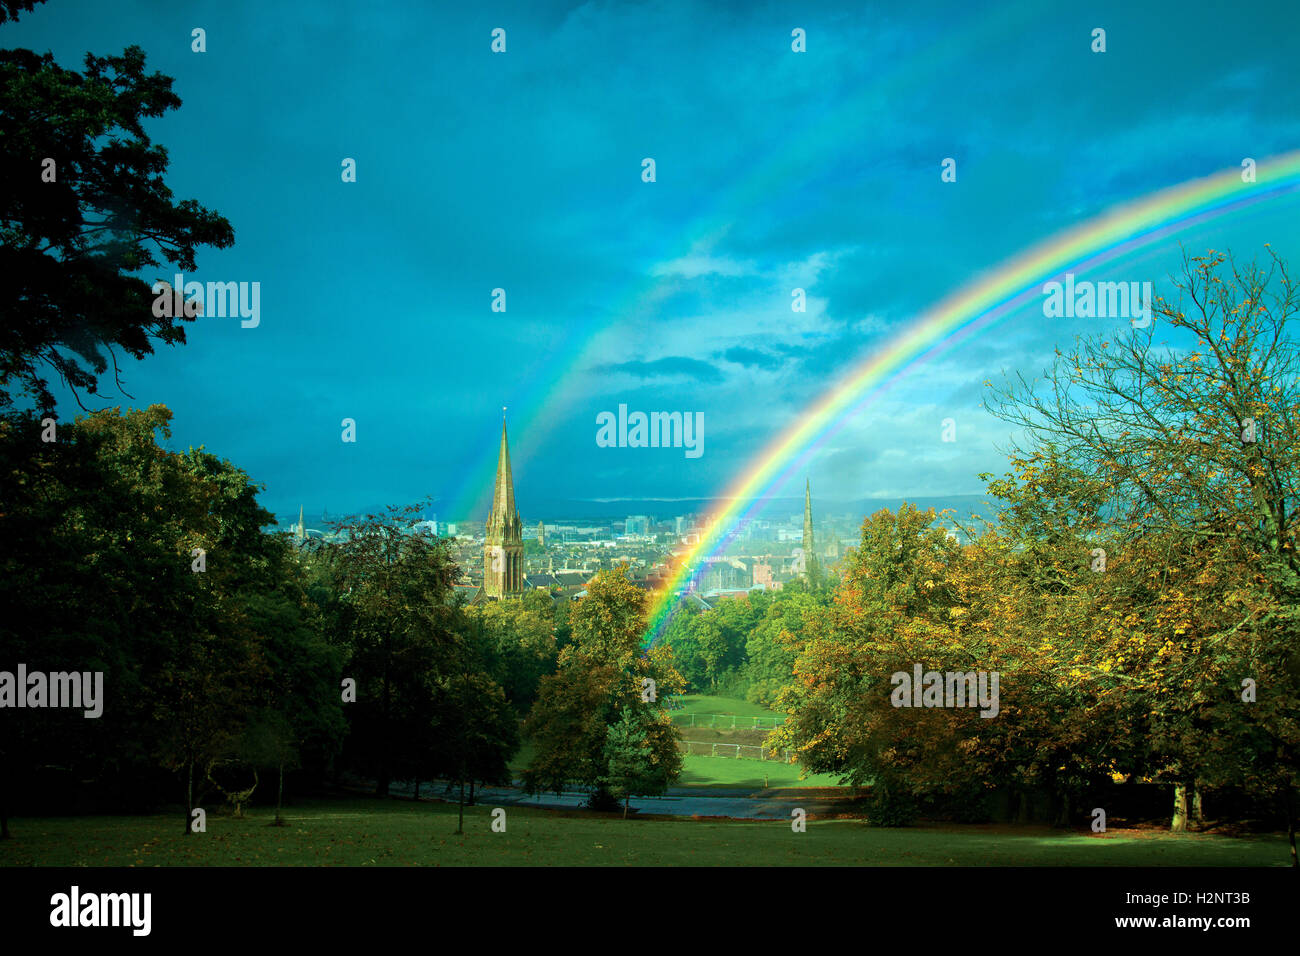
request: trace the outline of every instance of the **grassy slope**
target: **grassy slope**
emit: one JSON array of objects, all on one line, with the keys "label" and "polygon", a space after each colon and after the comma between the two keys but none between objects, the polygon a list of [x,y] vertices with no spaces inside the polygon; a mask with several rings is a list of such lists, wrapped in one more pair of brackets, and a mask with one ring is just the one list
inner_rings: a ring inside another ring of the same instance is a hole
[{"label": "grassy slope", "polygon": [[465,836],[455,837],[455,805],[360,799],[310,802],[287,809],[288,827],[267,827],[274,812],[261,808],[249,811],[243,821],[224,816],[209,816],[208,833],[183,836],[177,816],[15,819],[15,839],[0,844],[0,865],[386,865],[1075,865],[1271,866],[1289,863],[1283,836],[1246,838],[1140,831],[1113,831],[1102,836],[1050,830],[976,826],[874,829],[853,821],[810,821],[806,833],[794,834],[788,823],[634,820],[508,807],[506,834],[490,832],[490,806],[467,808]]},{"label": "grassy slope", "polygon": [[[683,771],[676,786],[721,787],[744,786],[758,788],[763,787],[765,774],[770,787],[808,787],[838,786],[838,776],[814,773],[801,781],[797,764],[689,754],[684,759]],[[783,716],[759,705],[733,698],[702,695],[686,695],[682,697],[683,708],[672,711],[684,739],[707,742],[759,743],[768,735],[766,730],[733,733],[728,730],[684,726],[679,714],[717,714],[769,718]]]},{"label": "grassy slope", "polygon": [[762,761],[690,754],[684,756],[683,771],[675,785],[679,787],[751,787],[758,789],[763,787],[765,774],[768,787],[834,787],[839,785],[839,777],[827,774],[811,774],[805,779],[799,779],[800,766],[776,761]]},{"label": "grassy slope", "polygon": [[767,718],[780,717],[784,715],[741,699],[702,695],[684,695],[681,699],[683,705],[680,709],[672,711],[673,715],[694,713],[699,714],[720,714]]},{"label": "grassy slope", "polygon": [[[838,786],[838,776],[817,774],[800,781],[798,765],[775,762],[691,754],[684,757],[683,773],[674,786],[683,787],[749,787],[761,790],[766,775],[769,787],[787,787]],[[684,708],[671,712],[675,715],[691,713],[768,717],[781,716],[760,706],[739,699],[698,695],[690,695],[683,698]],[[757,743],[766,736],[766,730],[732,736],[730,732],[699,728],[680,727],[684,739],[707,741]],[[520,749],[508,763],[516,779],[527,766],[536,749],[531,741],[524,740]]]}]

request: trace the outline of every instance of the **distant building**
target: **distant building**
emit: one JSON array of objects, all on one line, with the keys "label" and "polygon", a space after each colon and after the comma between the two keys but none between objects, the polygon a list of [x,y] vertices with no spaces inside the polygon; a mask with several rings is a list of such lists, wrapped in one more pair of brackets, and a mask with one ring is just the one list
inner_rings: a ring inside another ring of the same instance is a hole
[{"label": "distant building", "polygon": [[465,583],[458,583],[453,585],[453,591],[454,595],[462,599],[466,605],[482,604],[484,596],[482,587],[478,585]]},{"label": "distant building", "polygon": [[815,577],[817,573],[818,558],[815,549],[810,496],[810,481],[806,478],[805,503],[803,525],[802,552],[803,566],[801,576],[805,578]]},{"label": "distant building", "polygon": [[636,516],[628,516],[625,521],[625,528],[624,533],[628,536],[643,536],[647,534],[649,529],[649,520],[647,516],[641,515]]},{"label": "distant building", "polygon": [[839,537],[833,533],[826,547],[822,552],[824,557],[833,562],[841,556],[842,550],[842,546]]},{"label": "distant building", "polygon": [[491,508],[485,530],[484,559],[484,592],[487,597],[499,599],[519,596],[524,590],[522,524],[516,509],[505,422],[503,418],[499,456]]}]

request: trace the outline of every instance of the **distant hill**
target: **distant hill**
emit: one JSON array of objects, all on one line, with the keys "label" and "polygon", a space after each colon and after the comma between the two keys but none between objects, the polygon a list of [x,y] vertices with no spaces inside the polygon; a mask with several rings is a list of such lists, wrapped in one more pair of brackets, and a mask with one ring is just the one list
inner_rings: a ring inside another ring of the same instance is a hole
[{"label": "distant hill", "polygon": [[[521,502],[521,512],[526,522],[540,517],[549,520],[585,518],[607,520],[634,515],[654,515],[660,518],[683,514],[701,514],[712,510],[714,500],[702,498],[677,500],[641,499],[624,499],[613,501],[597,501],[578,499],[561,499]],[[824,516],[850,514],[864,516],[886,508],[897,510],[906,499],[921,509],[933,507],[938,511],[953,509],[959,518],[966,518],[972,513],[992,517],[991,495],[917,496],[913,498],[867,498],[852,500],[825,498],[814,495],[812,501],[814,514]],[[765,509],[766,516],[778,518],[786,514],[802,513],[803,497],[774,498]]]},{"label": "distant hill", "polygon": [[[566,498],[540,499],[523,498],[520,502],[521,516],[527,525],[534,526],[537,520],[606,522],[632,515],[653,515],[661,519],[678,515],[708,513],[715,502],[707,498],[672,500],[650,499],[623,499],[611,501]],[[867,498],[848,500],[814,496],[813,508],[818,520],[831,516],[854,515],[855,520],[885,508],[896,511],[906,499],[921,509],[932,507],[937,511],[952,509],[958,519],[966,519],[973,513],[992,518],[994,511],[990,495],[949,495],[888,498]],[[764,510],[766,518],[779,520],[782,516],[802,513],[803,497],[774,498]],[[335,520],[346,514],[341,508],[337,513],[331,508],[327,519],[319,513],[305,513],[305,522],[308,528],[325,528],[324,520]],[[282,526],[295,525],[298,515],[294,513],[276,515]],[[485,515],[475,517],[452,517],[439,514],[440,521],[484,520]],[[378,512],[381,508],[361,509]],[[428,513],[437,513],[432,507]]]}]

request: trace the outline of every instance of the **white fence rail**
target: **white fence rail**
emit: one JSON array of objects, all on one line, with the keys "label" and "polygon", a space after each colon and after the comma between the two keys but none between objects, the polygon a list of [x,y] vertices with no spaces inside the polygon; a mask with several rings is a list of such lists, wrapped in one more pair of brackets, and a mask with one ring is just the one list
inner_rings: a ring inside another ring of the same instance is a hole
[{"label": "white fence rail", "polygon": [[739,744],[683,740],[678,742],[685,754],[755,760],[774,760],[788,763],[794,759],[794,752],[789,750],[775,751],[760,745]]},{"label": "white fence rail", "polygon": [[785,722],[786,718],[782,717],[765,718],[718,714],[673,714],[672,718],[679,726],[718,729],[774,729]]}]

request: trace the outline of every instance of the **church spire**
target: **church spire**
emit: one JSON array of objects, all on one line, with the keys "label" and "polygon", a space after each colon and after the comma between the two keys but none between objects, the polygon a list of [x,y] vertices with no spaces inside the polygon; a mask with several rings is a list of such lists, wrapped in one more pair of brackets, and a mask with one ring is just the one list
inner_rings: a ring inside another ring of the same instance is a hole
[{"label": "church spire", "polygon": [[810,486],[810,480],[806,479],[802,548],[805,565],[804,577],[813,574],[816,559],[811,507]]},{"label": "church spire", "polygon": [[490,525],[494,520],[506,520],[515,514],[515,505],[513,483],[507,438],[506,423],[503,417],[500,445],[493,497],[489,521]]},{"label": "church spire", "polygon": [[300,512],[297,525],[295,531],[295,541],[300,544],[306,539],[304,520],[303,506],[300,504]]},{"label": "church spire", "polygon": [[488,598],[499,598],[516,595],[523,591],[523,559],[522,522],[516,510],[504,410],[501,439],[492,503],[485,530],[484,569],[484,592]]}]

